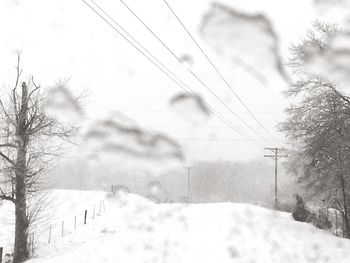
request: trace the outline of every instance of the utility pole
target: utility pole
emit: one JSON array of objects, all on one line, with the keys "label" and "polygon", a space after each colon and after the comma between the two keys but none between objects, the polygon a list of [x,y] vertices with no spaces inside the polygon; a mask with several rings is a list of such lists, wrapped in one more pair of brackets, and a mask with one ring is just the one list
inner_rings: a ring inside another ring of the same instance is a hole
[{"label": "utility pole", "polygon": [[82,190],[81,181],[81,174],[79,170],[79,190],[81,191]]},{"label": "utility pole", "polygon": [[187,170],[187,193],[188,201],[190,204],[191,200],[190,188],[191,184],[191,170],[194,168],[190,166],[186,167],[183,168]]},{"label": "utility pole", "polygon": [[268,151],[274,153],[272,154],[265,154],[264,157],[268,157],[273,159],[275,162],[275,208],[277,208],[278,202],[278,159],[283,157],[287,157],[288,156],[286,152],[287,150],[288,149],[274,147],[276,148],[264,148],[265,151]]}]

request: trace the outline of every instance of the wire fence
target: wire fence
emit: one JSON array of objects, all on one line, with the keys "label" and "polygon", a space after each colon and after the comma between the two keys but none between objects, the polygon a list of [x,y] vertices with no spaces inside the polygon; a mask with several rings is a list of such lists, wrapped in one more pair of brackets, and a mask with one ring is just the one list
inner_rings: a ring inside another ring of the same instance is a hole
[{"label": "wire fence", "polygon": [[[45,227],[40,229],[37,225],[33,230],[28,231],[28,248],[30,257],[35,256],[37,249],[41,249],[53,245],[63,238],[76,233],[80,229],[85,226],[93,223],[96,218],[103,215],[106,211],[106,205],[107,201],[106,198],[91,202],[87,209],[76,210],[76,211],[66,213],[63,217],[61,215],[62,220],[50,221],[52,222],[47,221]],[[344,233],[344,224],[342,216],[339,210],[332,208],[324,208],[326,209],[321,209],[331,224],[331,232],[338,237],[343,237]],[[129,192],[128,188],[122,185],[112,185],[110,191],[105,193],[109,193],[110,197],[115,197],[117,192]],[[0,247],[0,263],[5,263],[12,262],[12,255],[7,253],[3,255],[6,248]],[[111,205],[111,200],[109,200],[109,205]],[[45,223],[39,225],[41,226],[45,224]],[[104,196],[108,198],[108,195]]]},{"label": "wire fence", "polygon": [[[38,249],[41,249],[56,244],[58,240],[73,234],[77,233],[77,231],[85,226],[93,223],[97,217],[102,216],[106,210],[107,199],[102,199],[93,201],[84,209],[74,211],[70,211],[63,215],[55,215],[61,219],[50,220],[46,219],[42,222],[38,222],[28,233],[28,250],[30,257],[35,256]],[[12,251],[12,249],[5,250],[7,249],[4,247],[0,247],[0,263],[12,262],[13,253],[12,255],[7,251]]]},{"label": "wire fence", "polygon": [[92,223],[97,217],[102,215],[106,210],[105,198],[96,203],[92,204],[87,208],[75,213],[68,216],[65,216],[63,220],[58,220],[54,223],[50,223],[48,226],[43,229],[35,229],[29,232],[28,239],[28,247],[30,256],[34,256],[38,248],[44,248],[45,246],[49,246],[56,243],[60,239],[67,236],[74,234],[78,229]]}]

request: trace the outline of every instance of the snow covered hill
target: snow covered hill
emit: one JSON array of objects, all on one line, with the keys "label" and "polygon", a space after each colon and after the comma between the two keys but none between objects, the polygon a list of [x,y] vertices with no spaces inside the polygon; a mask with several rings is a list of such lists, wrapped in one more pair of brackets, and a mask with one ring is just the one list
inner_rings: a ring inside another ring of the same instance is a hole
[{"label": "snow covered hill", "polygon": [[[106,211],[86,225],[79,225],[75,231],[71,230],[64,234],[64,237],[56,236],[51,244],[43,246],[37,249],[35,258],[27,262],[33,263],[78,262],[121,262],[125,263],[142,262],[165,262],[169,263],[192,262],[248,262],[264,262],[268,263],[277,262],[332,262],[336,263],[349,262],[350,258],[350,241],[333,236],[310,225],[293,221],[288,213],[277,212],[247,204],[227,203],[199,204],[155,204],[141,197],[131,194],[118,199],[106,199]],[[58,210],[65,210],[71,214],[78,214],[88,203],[101,200],[101,192],[55,191],[58,200],[70,198],[70,202],[59,202]],[[4,224],[3,212],[1,213],[0,223]],[[73,222],[67,222],[67,227]]]},{"label": "snow covered hill", "polygon": [[[95,217],[97,217],[100,211],[100,204],[105,205],[104,201],[105,197],[105,192],[80,191],[60,190],[51,190],[41,195],[34,200],[31,199],[29,203],[29,214],[39,212],[29,232],[30,239],[34,237],[35,246],[43,249],[47,246],[49,237],[50,227],[51,225],[50,249],[54,249],[57,241],[62,236],[62,222],[64,222],[63,231],[63,236],[67,236],[74,232],[74,222],[76,217],[76,223],[77,229],[83,226],[83,223],[85,210],[88,210],[87,219],[88,225],[92,223],[93,210],[95,205]],[[14,205],[9,202],[2,202],[0,205],[0,247],[4,247],[4,255],[11,252],[14,242],[14,231],[15,227],[14,220]]]}]

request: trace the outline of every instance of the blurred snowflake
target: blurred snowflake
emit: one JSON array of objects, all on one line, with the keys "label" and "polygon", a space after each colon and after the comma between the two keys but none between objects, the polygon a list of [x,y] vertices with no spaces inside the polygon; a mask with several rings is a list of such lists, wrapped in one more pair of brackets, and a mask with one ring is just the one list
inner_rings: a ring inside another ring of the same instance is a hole
[{"label": "blurred snowflake", "polygon": [[193,125],[199,125],[204,123],[210,116],[210,111],[205,102],[201,96],[197,94],[191,94],[181,93],[176,95],[170,99],[170,105],[178,115]]},{"label": "blurred snowflake", "polygon": [[244,14],[220,4],[213,4],[212,8],[207,14],[202,22],[201,31],[203,37],[222,55],[229,58],[237,66],[244,70],[252,77],[256,79],[261,83],[265,85],[269,83],[266,77],[274,74],[280,78],[287,81],[288,77],[284,69],[279,52],[279,41],[271,23],[268,18],[261,14]]}]

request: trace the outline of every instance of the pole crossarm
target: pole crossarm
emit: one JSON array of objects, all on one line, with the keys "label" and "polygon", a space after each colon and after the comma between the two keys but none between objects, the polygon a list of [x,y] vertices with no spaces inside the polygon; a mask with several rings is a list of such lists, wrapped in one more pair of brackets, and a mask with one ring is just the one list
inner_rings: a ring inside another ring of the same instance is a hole
[{"label": "pole crossarm", "polygon": [[277,158],[283,158],[288,157],[288,150],[282,147],[283,148],[276,148],[278,147],[272,148],[267,147],[263,149],[266,151],[271,151],[274,153],[272,154],[265,154],[264,157]]}]

